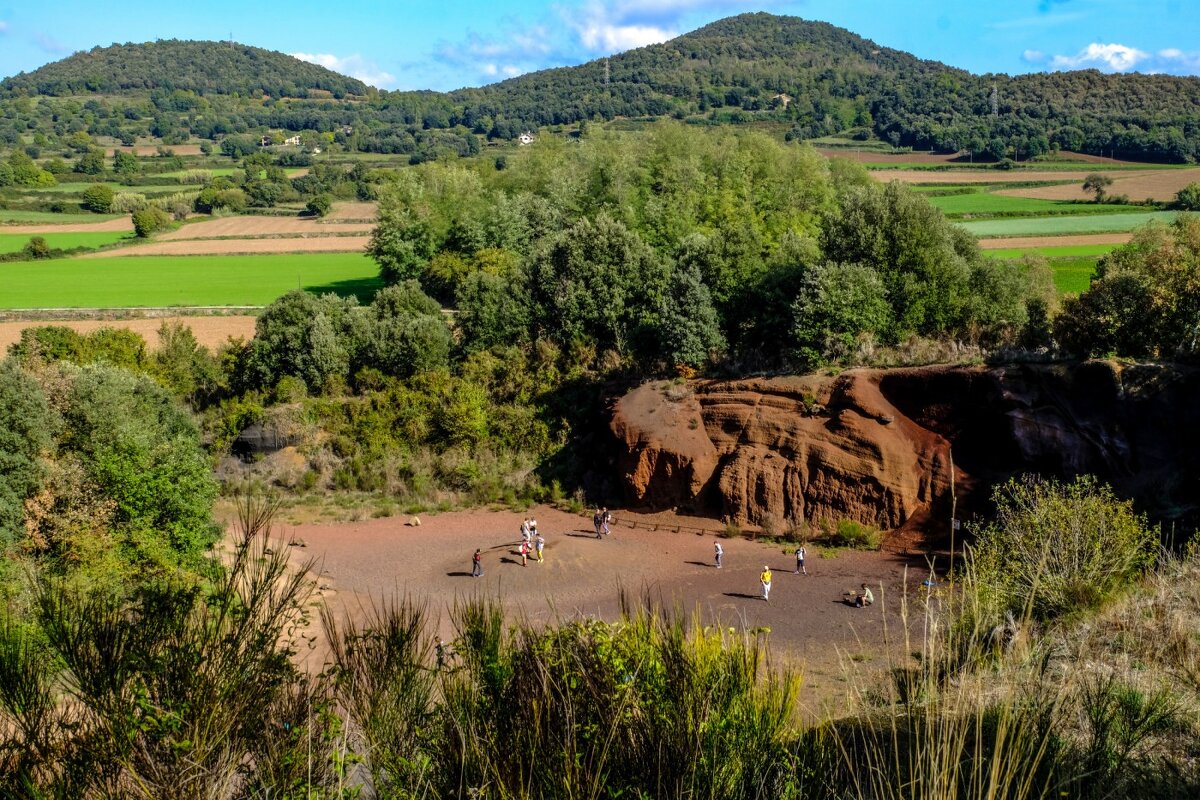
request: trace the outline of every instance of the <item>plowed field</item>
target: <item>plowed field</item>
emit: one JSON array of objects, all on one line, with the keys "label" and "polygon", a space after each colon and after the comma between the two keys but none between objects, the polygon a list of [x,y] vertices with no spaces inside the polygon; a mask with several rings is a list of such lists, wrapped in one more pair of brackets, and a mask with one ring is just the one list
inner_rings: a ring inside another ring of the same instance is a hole
[{"label": "plowed field", "polygon": [[169,256],[303,253],[354,253],[363,251],[370,240],[369,236],[326,236],[313,238],[305,237],[198,239],[175,241],[159,241],[131,247],[101,251],[85,254],[80,258],[103,258],[137,256]]}]

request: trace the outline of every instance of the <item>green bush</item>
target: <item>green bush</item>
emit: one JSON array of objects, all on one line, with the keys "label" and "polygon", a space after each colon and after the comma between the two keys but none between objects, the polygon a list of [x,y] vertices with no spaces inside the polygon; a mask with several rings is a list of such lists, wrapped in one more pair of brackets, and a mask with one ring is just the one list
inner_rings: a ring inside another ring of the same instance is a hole
[{"label": "green bush", "polygon": [[148,206],[132,213],[131,217],[136,236],[143,238],[149,237],[158,231],[167,228],[171,223],[171,216],[162,209],[156,206]]},{"label": "green bush", "polygon": [[322,217],[326,216],[332,208],[333,204],[333,199],[331,195],[327,194],[320,194],[309,200],[306,205],[306,211],[313,216]]},{"label": "green bush", "polygon": [[84,209],[95,213],[104,214],[111,212],[115,193],[112,188],[105,184],[96,183],[85,189],[81,196],[81,205]]},{"label": "green bush", "polygon": [[1117,499],[1110,488],[1087,475],[1067,484],[1028,475],[997,488],[993,497],[998,509],[995,521],[978,531],[967,564],[968,583],[977,598],[981,612],[995,620],[1008,611],[1019,617],[1031,613],[1040,620],[1099,605],[1137,577],[1152,560],[1157,537],[1144,518],[1134,513],[1131,502]]},{"label": "green bush", "polygon": [[32,236],[22,249],[23,254],[31,259],[40,260],[50,258],[52,251],[46,239],[41,236]]}]

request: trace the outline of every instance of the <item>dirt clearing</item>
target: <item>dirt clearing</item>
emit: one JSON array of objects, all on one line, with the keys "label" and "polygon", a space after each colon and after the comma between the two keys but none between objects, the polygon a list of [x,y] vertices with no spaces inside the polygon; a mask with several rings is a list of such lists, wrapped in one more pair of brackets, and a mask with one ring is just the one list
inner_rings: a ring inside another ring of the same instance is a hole
[{"label": "dirt clearing", "polygon": [[1017,249],[1030,249],[1046,247],[1059,247],[1089,245],[1123,244],[1129,242],[1132,236],[1131,232],[1105,234],[1073,235],[1055,236],[992,238],[979,239],[979,247],[984,250]]},{"label": "dirt clearing", "polygon": [[362,252],[371,239],[366,236],[330,236],[310,238],[305,237],[208,239],[152,242],[147,244],[83,254],[80,258],[104,258],[134,256],[242,255],[327,252],[331,253]]},{"label": "dirt clearing", "polygon": [[[420,528],[407,526],[408,518],[387,518],[348,523],[280,525],[276,533],[306,544],[292,549],[294,556],[319,558],[322,583],[336,611],[352,614],[372,598],[407,596],[428,603],[431,614],[440,618],[443,635],[452,636],[448,613],[457,600],[475,597],[499,598],[508,612],[538,622],[585,617],[616,618],[622,588],[634,600],[647,599],[688,615],[698,610],[706,621],[747,629],[768,628],[773,653],[804,667],[804,702],[809,706],[845,692],[839,659],[852,655],[864,659],[858,666],[867,669],[884,667],[884,619],[894,636],[902,629],[895,614],[910,562],[893,554],[845,550],[819,555],[816,547],[809,547],[808,576],[796,575],[792,549],[740,539],[722,539],[724,566],[718,571],[713,564],[714,536],[672,531],[668,520],[660,530],[632,529],[622,522],[648,518],[620,512],[612,535],[597,541],[589,518],[539,506],[532,511],[546,540],[545,563],[522,566],[517,546],[522,513],[483,510],[422,515]],[[865,610],[842,603],[843,592],[867,582],[881,603]],[[774,573],[769,603],[762,600],[759,577],[765,563]],[[483,578],[471,578],[471,555],[476,547],[483,549]],[[927,574],[919,566],[907,573],[911,592]],[[716,529],[718,522],[703,519],[704,525]]]},{"label": "dirt clearing", "polygon": [[156,156],[160,147],[171,152],[178,156],[197,156],[202,154],[199,144],[184,144],[182,145],[144,145],[109,147],[105,148],[105,157],[112,157],[116,151],[132,153],[138,156]]},{"label": "dirt clearing", "polygon": [[154,350],[158,345],[157,331],[164,322],[177,320],[190,327],[199,344],[214,350],[230,336],[247,338],[253,338],[256,318],[252,316],[239,315],[235,316],[181,316],[116,320],[20,321],[0,321],[0,356],[7,352],[8,347],[19,340],[22,329],[47,325],[64,326],[86,335],[100,328],[124,328],[139,334],[145,339],[149,348]]}]

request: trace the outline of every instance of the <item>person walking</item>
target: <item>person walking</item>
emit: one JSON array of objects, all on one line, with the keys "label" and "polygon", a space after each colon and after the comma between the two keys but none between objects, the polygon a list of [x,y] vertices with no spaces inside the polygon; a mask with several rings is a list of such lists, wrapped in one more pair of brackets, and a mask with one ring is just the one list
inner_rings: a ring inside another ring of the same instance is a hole
[{"label": "person walking", "polygon": [[529,543],[525,541],[522,541],[519,550],[521,558],[521,562],[523,567],[527,567],[527,557],[529,549]]},{"label": "person walking", "polygon": [[795,551],[796,565],[795,574],[800,574],[807,575],[805,564],[806,550],[803,544],[800,544]]},{"label": "person walking", "polygon": [[535,543],[536,555],[536,559],[539,564],[544,563],[543,550],[545,542],[544,537],[539,533],[536,538]]},{"label": "person walking", "polygon": [[480,577],[483,575],[481,550],[477,548],[473,556],[472,577]]},{"label": "person walking", "polygon": [[601,509],[598,506],[593,515],[593,521],[596,538],[598,539],[602,538],[603,518],[603,514]]},{"label": "person walking", "polygon": [[715,565],[717,569],[723,568],[722,567],[723,548],[720,542],[716,541],[714,544],[714,551]]},{"label": "person walking", "polygon": [[765,601],[769,601],[769,593],[771,588],[772,574],[769,566],[765,565],[764,564],[763,571],[760,575],[760,582],[762,586],[762,596]]},{"label": "person walking", "polygon": [[607,510],[607,508],[601,508],[602,520],[602,531],[605,536],[611,534],[610,525],[612,521],[612,515]]}]

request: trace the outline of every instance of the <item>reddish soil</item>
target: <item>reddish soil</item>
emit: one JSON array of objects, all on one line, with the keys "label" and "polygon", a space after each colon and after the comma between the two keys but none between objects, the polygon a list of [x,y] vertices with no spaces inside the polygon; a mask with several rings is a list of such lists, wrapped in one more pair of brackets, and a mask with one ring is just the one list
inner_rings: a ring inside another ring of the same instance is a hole
[{"label": "reddish soil", "polygon": [[151,350],[158,346],[157,332],[163,321],[178,320],[190,327],[200,344],[214,350],[231,336],[249,339],[254,335],[256,317],[239,315],[235,316],[194,316],[147,318],[115,320],[17,321],[0,321],[0,355],[11,345],[19,340],[22,329],[44,325],[55,325],[68,327],[85,334],[104,327],[129,329],[142,336]]},{"label": "reddish soil", "polygon": [[[642,598],[741,629],[769,628],[773,653],[804,669],[806,700],[809,706],[845,695],[843,661],[869,670],[886,666],[886,628],[894,637],[902,630],[898,613],[906,575],[913,588],[927,575],[922,564],[887,553],[836,551],[823,558],[810,546],[807,577],[793,574],[795,563],[791,550],[744,539],[721,539],[726,558],[722,570],[713,568],[714,536],[666,529],[677,518],[619,513],[612,535],[601,541],[595,538],[590,519],[540,506],[532,511],[546,540],[545,563],[522,567],[517,549],[522,513],[483,510],[422,515],[420,527],[409,527],[407,518],[385,518],[352,523],[279,525],[277,534],[306,544],[292,549],[295,556],[320,559],[320,582],[335,610],[352,612],[373,598],[407,596],[428,603],[430,612],[441,619],[442,635],[453,636],[448,614],[456,601],[476,597],[499,598],[511,613],[538,623],[584,616],[617,617],[622,588],[635,600]],[[878,605],[859,610],[842,602],[843,592],[866,582],[874,587]],[[765,563],[775,575],[769,603],[762,600],[759,575]],[[477,546],[484,550],[484,577],[471,578],[471,555]],[[716,529],[714,520],[680,520]],[[646,530],[646,521],[662,521],[664,530]]]},{"label": "reddish soil", "polygon": [[82,258],[104,258],[129,256],[196,255],[218,254],[223,255],[246,254],[315,252],[362,252],[371,239],[367,236],[328,236],[315,238],[304,237],[208,239],[156,242],[128,247],[93,252],[78,256]]},{"label": "reddish soil", "polygon": [[332,211],[323,219],[326,222],[374,220],[378,214],[378,205],[373,202],[337,202]]},{"label": "reddish soil", "polygon": [[14,225],[0,224],[0,234],[35,234],[87,232],[130,232],[134,229],[129,216],[93,223],[41,224],[18,224]]},{"label": "reddish soil", "polygon": [[1096,234],[1057,236],[990,238],[980,239],[978,243],[981,249],[988,250],[1022,248],[1059,247],[1081,245],[1091,245],[1124,244],[1131,240],[1132,233],[1120,233]]}]

